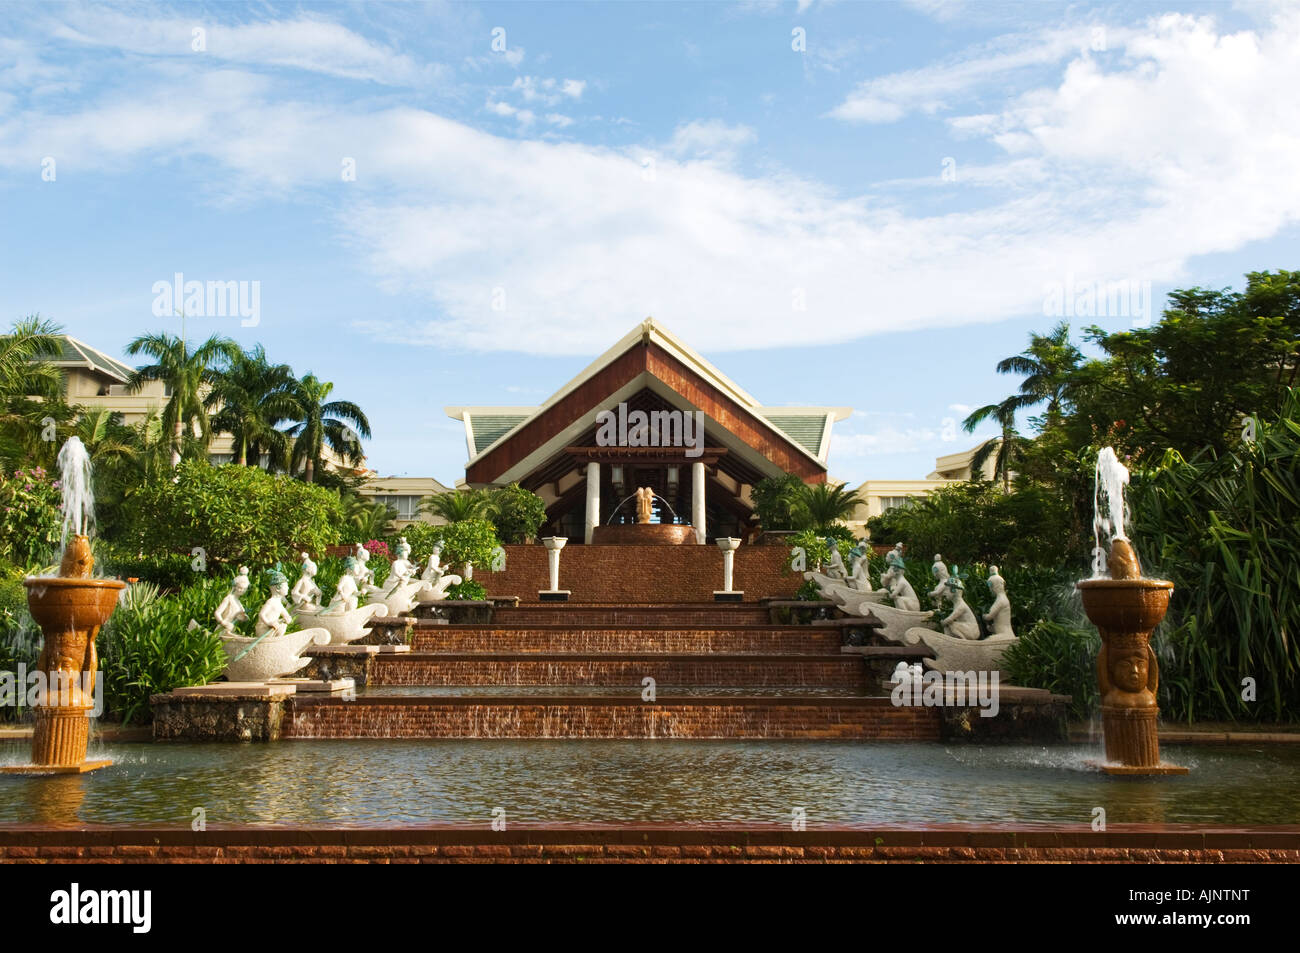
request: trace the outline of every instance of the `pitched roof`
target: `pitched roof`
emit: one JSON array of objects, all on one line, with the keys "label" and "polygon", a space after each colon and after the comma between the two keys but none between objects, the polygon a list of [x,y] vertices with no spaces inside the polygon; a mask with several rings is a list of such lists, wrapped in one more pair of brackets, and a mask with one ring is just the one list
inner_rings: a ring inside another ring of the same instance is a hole
[{"label": "pitched roof", "polygon": [[135,371],[135,369],[68,335],[59,335],[61,353],[56,357],[50,359],[50,363],[58,366],[87,368],[108,376],[121,383],[125,383]]},{"label": "pitched roof", "polygon": [[824,407],[792,407],[766,408],[697,352],[652,318],[647,318],[537,407],[446,407],[448,416],[464,421],[469,457],[468,468],[483,458],[487,452],[505,443],[513,435],[590,381],[638,344],[657,345],[722,395],[767,427],[782,439],[824,469],[828,450],[831,424],[849,415],[850,408]]}]

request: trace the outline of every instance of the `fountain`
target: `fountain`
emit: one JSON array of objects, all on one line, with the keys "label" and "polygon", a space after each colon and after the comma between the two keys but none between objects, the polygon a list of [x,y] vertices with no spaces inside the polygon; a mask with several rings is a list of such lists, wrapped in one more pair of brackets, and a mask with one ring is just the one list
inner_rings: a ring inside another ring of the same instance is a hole
[{"label": "fountain", "polygon": [[88,536],[94,525],[90,457],[78,437],[71,437],[58,452],[63,510],[63,550],[58,577],[26,577],[29,611],[44,635],[44,646],[36,666],[48,689],[34,709],[35,721],[31,765],[0,767],[0,772],[38,775],[84,773],[112,764],[109,759],[86,761],[90,713],[93,709],[98,665],[95,642],[98,632],[112,614],[125,582],[92,578],[94,563]]},{"label": "fountain", "polygon": [[[1098,629],[1103,642],[1096,664],[1101,697],[1106,763],[1098,766],[1106,773],[1124,775],[1188,774],[1187,768],[1160,762],[1157,728],[1158,661],[1150,645],[1150,634],[1165,616],[1173,589],[1173,582],[1143,578],[1137,554],[1125,533],[1126,515],[1123,487],[1128,483],[1128,472],[1109,447],[1100,452],[1096,467],[1093,577],[1076,583],[1088,618]],[[1102,549],[1102,537],[1109,533],[1109,556]]]},{"label": "fountain", "polygon": [[[592,542],[602,544],[637,544],[670,545],[695,544],[699,542],[692,524],[683,523],[652,523],[654,500],[659,499],[676,520],[676,514],[667,500],[657,494],[649,487],[641,487],[620,502],[613,510],[606,525],[595,527]],[[637,513],[637,523],[615,524],[611,522],[623,507],[632,499],[636,499]]]}]

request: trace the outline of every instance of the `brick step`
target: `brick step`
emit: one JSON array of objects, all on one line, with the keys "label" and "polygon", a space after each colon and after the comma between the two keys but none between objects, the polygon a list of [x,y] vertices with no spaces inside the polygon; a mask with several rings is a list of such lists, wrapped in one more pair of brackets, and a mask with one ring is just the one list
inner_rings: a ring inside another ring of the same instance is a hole
[{"label": "brick step", "polygon": [[693,603],[670,605],[613,605],[565,603],[532,605],[497,609],[493,615],[494,623],[514,625],[535,624],[559,624],[592,626],[617,625],[652,626],[659,625],[683,627],[694,626],[765,624],[771,620],[767,607],[750,604]]},{"label": "brick step", "polygon": [[660,653],[789,654],[840,654],[841,636],[838,629],[791,626],[744,626],[701,628],[680,628],[617,626],[577,628],[572,626],[434,625],[416,625],[412,645],[414,652],[594,654]]},{"label": "brick step", "polygon": [[627,654],[614,657],[604,654],[511,653],[486,656],[480,653],[416,653],[375,658],[367,686],[425,685],[430,686],[625,686],[638,692],[648,676],[658,685],[775,688],[830,688],[862,692],[866,690],[868,670],[860,657],[849,655],[771,655]]},{"label": "brick step", "polygon": [[936,741],[940,738],[940,714],[938,708],[893,706],[887,698],[686,696],[649,703],[620,697],[459,696],[360,696],[353,699],[296,697],[286,704],[284,738],[379,738],[402,739],[467,738],[633,738],[861,740]]}]

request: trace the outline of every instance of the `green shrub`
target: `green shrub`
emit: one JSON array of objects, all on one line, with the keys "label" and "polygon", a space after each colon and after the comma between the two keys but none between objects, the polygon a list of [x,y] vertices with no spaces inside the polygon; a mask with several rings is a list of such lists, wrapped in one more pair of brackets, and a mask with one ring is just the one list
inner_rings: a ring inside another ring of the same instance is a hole
[{"label": "green shrub", "polygon": [[404,537],[412,548],[410,560],[421,567],[425,564],[435,545],[442,537],[442,531],[447,527],[443,525],[434,525],[420,522],[411,524],[394,536],[389,537],[388,541],[391,549],[398,539]]},{"label": "green shrub", "polygon": [[[217,636],[210,630],[212,614],[227,589],[221,580],[209,578],[194,584],[175,595],[149,598],[148,588],[139,593],[131,586],[127,597],[100,632],[98,644],[101,670],[104,674],[104,704],[106,716],[128,723],[136,719],[150,721],[149,696],[168,692],[176,688],[210,683],[223,672],[228,659]],[[190,619],[199,621],[199,628],[189,629]]]},{"label": "green shrub", "polygon": [[802,601],[819,601],[825,598],[814,580],[809,579],[804,581],[795,594],[795,598]]},{"label": "green shrub", "polygon": [[538,530],[546,518],[546,506],[541,497],[515,483],[490,491],[489,516],[501,543],[524,543],[527,539],[535,537]]},{"label": "green shrub", "polygon": [[342,504],[335,492],[283,475],[272,475],[255,467],[213,466],[201,461],[186,461],[177,469],[177,481],[161,480],[142,485],[126,502],[117,540],[121,550],[143,553],[189,553],[201,547],[204,560],[215,567],[260,566],[295,561],[299,548],[319,552],[337,541],[343,517]]},{"label": "green shrub", "polygon": [[9,476],[0,471],[0,558],[27,567],[56,562],[61,536],[61,498],[55,481],[41,466],[26,470],[19,469]]},{"label": "green shrub", "polygon": [[448,586],[446,598],[457,600],[485,600],[487,595],[485,587],[476,580],[467,580]]},{"label": "green shrub", "polygon": [[1010,682],[1016,685],[1043,689],[1071,696],[1070,716],[1077,720],[1086,720],[1099,706],[1095,662],[1101,643],[1097,631],[1089,625],[1043,620],[1020,632],[1018,641],[1004,652],[1001,664]]},{"label": "green shrub", "polygon": [[764,530],[791,530],[795,528],[797,509],[804,482],[792,474],[785,474],[779,477],[764,478],[753,485],[751,493],[755,511],[758,515]]},{"label": "green shrub", "polygon": [[142,553],[125,549],[102,540],[95,540],[95,555],[97,571],[126,580],[132,578],[153,584],[163,589],[178,590],[203,578],[203,571],[196,571],[194,557],[188,553],[174,553],[162,552]]},{"label": "green shrub", "polygon": [[471,564],[477,569],[490,570],[494,556],[500,544],[492,524],[485,519],[471,518],[440,527],[443,545],[442,560],[457,572],[466,562]]}]

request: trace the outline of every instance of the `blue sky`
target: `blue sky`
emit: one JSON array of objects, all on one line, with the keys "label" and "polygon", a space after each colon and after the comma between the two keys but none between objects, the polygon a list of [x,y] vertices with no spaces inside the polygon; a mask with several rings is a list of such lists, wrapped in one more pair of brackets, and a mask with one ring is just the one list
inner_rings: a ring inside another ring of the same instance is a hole
[{"label": "blue sky", "polygon": [[188,318],[190,338],[219,332],[328,380],[370,414],[369,463],[382,474],[462,476],[464,431],[442,411],[447,404],[533,404],[543,399],[648,314],[665,323],[765,404],[851,405],[856,414],[837,426],[830,472],[847,481],[924,477],[936,458],[974,442],[945,424],[1015,388],[993,366],[1057,320],[1052,289],[1111,297],[1122,306],[1071,321],[1117,329],[1151,318],[1171,287],[1240,285],[1245,270],[1295,267],[1300,204],[1300,14],[1293,3],[1070,4],[922,1],[813,3],[0,5],[0,300],[6,321],[37,311],[114,356],[142,330],[179,330],[179,318],[155,317],[155,284],[181,272],[187,280],[259,283],[257,326],[226,315]]}]

